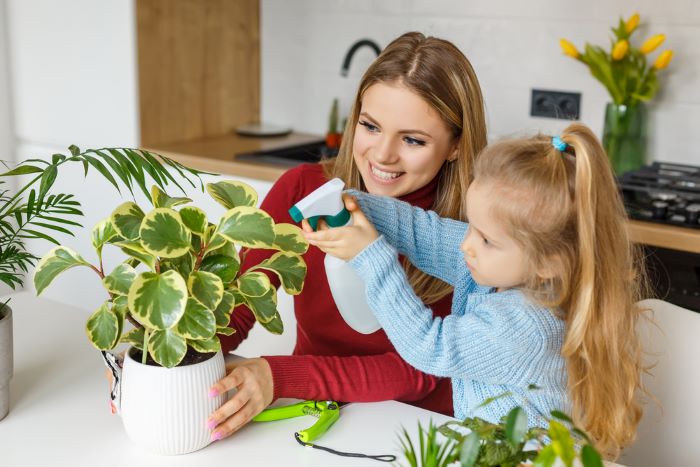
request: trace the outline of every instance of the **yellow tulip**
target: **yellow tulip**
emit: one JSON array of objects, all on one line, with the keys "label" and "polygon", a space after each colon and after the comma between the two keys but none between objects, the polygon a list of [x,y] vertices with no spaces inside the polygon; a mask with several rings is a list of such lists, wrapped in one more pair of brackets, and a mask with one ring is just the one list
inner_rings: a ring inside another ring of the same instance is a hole
[{"label": "yellow tulip", "polygon": [[574,45],[569,41],[565,39],[561,38],[563,39],[560,39],[560,45],[564,53],[565,54],[574,58],[578,58],[580,55],[578,51]]},{"label": "yellow tulip", "polygon": [[623,39],[617,42],[614,46],[612,52],[612,56],[613,60],[621,60],[626,54],[629,48],[629,42]]},{"label": "yellow tulip", "polygon": [[640,15],[637,13],[635,13],[626,21],[625,26],[625,30],[627,34],[631,34],[637,27],[639,23],[640,19]]},{"label": "yellow tulip", "polygon": [[640,48],[640,52],[647,54],[651,53],[653,51],[664,42],[666,36],[662,34],[658,34],[653,36],[648,39],[644,43]]},{"label": "yellow tulip", "polygon": [[658,56],[654,63],[653,68],[660,70],[666,68],[669,64],[673,56],[673,50],[665,50]]}]

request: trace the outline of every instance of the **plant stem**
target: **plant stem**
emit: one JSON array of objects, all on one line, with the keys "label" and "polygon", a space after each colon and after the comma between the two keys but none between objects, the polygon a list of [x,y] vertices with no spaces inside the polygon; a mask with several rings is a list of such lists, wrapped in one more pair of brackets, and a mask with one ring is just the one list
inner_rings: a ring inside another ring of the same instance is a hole
[{"label": "plant stem", "polygon": [[141,363],[145,365],[147,360],[147,346],[149,335],[148,329],[144,327],[144,338],[142,352],[142,359]]}]

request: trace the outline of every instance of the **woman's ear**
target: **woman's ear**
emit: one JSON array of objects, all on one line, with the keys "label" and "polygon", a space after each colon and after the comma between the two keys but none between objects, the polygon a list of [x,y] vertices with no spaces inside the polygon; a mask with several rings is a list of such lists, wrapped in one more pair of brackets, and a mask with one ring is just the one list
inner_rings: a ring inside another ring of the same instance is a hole
[{"label": "woman's ear", "polygon": [[454,144],[451,152],[447,159],[448,162],[453,162],[458,158],[459,152],[459,143],[458,141],[454,143]]}]

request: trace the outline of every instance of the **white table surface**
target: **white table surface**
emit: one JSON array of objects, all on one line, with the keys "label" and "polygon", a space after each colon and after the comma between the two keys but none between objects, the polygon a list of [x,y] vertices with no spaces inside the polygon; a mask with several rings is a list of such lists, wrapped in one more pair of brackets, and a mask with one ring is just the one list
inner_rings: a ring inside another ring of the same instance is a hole
[{"label": "white table surface", "polygon": [[[11,296],[14,324],[14,376],[11,381],[10,413],[0,424],[0,467],[45,465],[56,466],[228,466],[379,466],[388,464],[366,459],[343,458],[297,444],[293,436],[294,431],[306,428],[317,420],[308,416],[273,422],[249,424],[236,434],[194,453],[169,457],[150,454],[129,441],[122,427],[120,418],[109,412],[107,384],[101,356],[89,343],[84,331],[87,312],[22,292]],[[377,403],[355,403],[343,407],[338,422],[317,443],[339,450],[372,454],[394,454],[401,460],[397,435],[403,426],[415,436],[418,420],[425,426],[431,418],[438,425],[451,418],[395,401]]]}]

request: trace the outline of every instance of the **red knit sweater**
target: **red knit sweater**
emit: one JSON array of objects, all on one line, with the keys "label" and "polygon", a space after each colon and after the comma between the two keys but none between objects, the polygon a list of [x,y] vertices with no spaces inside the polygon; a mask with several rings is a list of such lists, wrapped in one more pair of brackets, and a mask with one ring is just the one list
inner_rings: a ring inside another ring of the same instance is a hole
[{"label": "red knit sweater", "polygon": [[[325,274],[324,253],[312,245],[304,256],[307,266],[307,274],[302,293],[293,298],[297,325],[297,342],[292,356],[264,356],[270,365],[274,383],[274,399],[284,397],[315,400],[333,400],[347,402],[364,402],[388,400],[398,400],[452,416],[452,398],[450,380],[422,373],[403,361],[396,352],[383,330],[367,335],[358,333],[349,327],[340,315],[333,300]],[[287,171],[274,185],[260,206],[278,222],[294,223],[287,211],[290,207],[327,181],[319,164],[304,164]],[[254,315],[246,306],[237,306],[232,315],[231,324],[237,331],[233,336],[221,336],[223,351],[235,349],[247,336],[255,321]],[[435,180],[426,186],[401,198],[405,201],[423,208],[430,208],[434,200],[437,184]],[[249,250],[241,267],[245,270],[273,254],[273,250]],[[432,306],[436,317],[450,314],[451,294]],[[280,281],[271,273],[271,280],[278,285]]]}]

